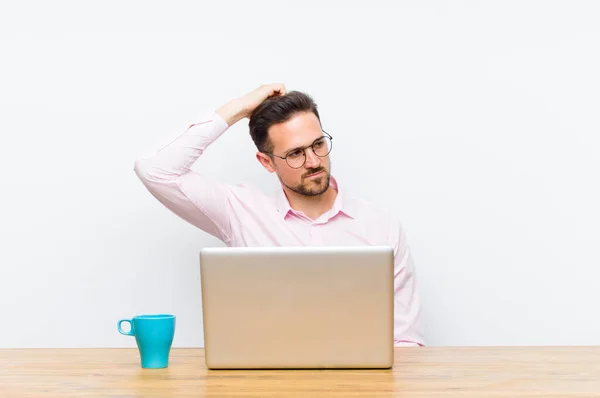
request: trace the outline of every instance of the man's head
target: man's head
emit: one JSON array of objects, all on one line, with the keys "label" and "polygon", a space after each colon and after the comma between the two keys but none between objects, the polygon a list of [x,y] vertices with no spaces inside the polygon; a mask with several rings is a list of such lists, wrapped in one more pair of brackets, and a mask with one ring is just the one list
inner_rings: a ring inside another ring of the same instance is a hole
[{"label": "man's head", "polygon": [[322,129],[317,106],[310,96],[300,92],[292,91],[284,95],[271,97],[266,100],[254,110],[250,117],[249,126],[251,136],[258,150],[257,158],[266,170],[276,173],[281,183],[289,189],[301,195],[314,196],[324,193],[329,187],[331,165],[329,155],[331,144],[329,136]]}]

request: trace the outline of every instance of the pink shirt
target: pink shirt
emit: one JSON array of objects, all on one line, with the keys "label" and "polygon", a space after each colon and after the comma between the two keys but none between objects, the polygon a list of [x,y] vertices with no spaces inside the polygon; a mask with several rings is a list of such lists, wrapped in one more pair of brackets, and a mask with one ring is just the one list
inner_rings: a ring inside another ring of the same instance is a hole
[{"label": "pink shirt", "polygon": [[135,163],[135,172],[152,195],[171,211],[186,221],[221,240],[228,246],[310,246],[387,245],[394,249],[395,263],[394,346],[413,345],[425,345],[420,319],[421,309],[413,260],[402,226],[394,216],[361,199],[347,196],[332,175],[331,182],[338,193],[332,208],[314,221],[301,212],[292,209],[282,189],[274,196],[267,196],[257,188],[247,185],[227,185],[189,169],[209,146],[228,129],[227,123],[215,112],[204,114],[197,123],[191,125],[182,133],[154,152],[138,158]]}]

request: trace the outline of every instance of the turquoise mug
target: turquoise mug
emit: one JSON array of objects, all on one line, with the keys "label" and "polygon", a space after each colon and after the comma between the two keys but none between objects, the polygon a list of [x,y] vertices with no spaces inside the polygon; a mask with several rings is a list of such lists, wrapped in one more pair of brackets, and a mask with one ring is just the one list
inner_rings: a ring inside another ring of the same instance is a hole
[{"label": "turquoise mug", "polygon": [[[169,357],[170,351],[174,336],[176,319],[174,315],[166,314],[158,314],[156,315],[140,315],[136,316],[131,319],[122,319],[118,321],[117,327],[119,332],[124,335],[135,337],[137,346],[139,350],[142,368],[164,368],[168,367]],[[121,326],[123,322],[127,322],[131,325],[129,332],[124,332]]]}]

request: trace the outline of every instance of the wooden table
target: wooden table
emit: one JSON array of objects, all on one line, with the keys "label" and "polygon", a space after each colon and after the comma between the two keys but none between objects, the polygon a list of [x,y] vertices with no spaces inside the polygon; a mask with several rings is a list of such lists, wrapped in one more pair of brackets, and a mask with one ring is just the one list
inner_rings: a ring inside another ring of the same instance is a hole
[{"label": "wooden table", "polygon": [[541,347],[447,348],[428,347],[424,348],[397,348],[394,368],[390,370],[282,370],[266,371],[228,370],[210,371],[205,368],[203,349],[172,349],[170,368],[156,370],[140,369],[137,349],[0,349],[0,397],[34,397],[41,396],[64,397],[195,397],[209,396],[222,397],[306,396],[311,397],[327,396],[406,397],[440,397],[461,396],[482,398],[487,397],[600,397],[600,347]]}]

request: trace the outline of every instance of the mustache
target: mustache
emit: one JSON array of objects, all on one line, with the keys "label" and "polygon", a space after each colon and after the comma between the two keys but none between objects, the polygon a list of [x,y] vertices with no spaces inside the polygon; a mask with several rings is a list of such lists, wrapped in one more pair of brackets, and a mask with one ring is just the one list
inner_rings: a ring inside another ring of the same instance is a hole
[{"label": "mustache", "polygon": [[302,178],[305,178],[311,175],[321,171],[326,172],[326,169],[322,167],[317,168],[308,170],[305,174],[303,174]]}]

